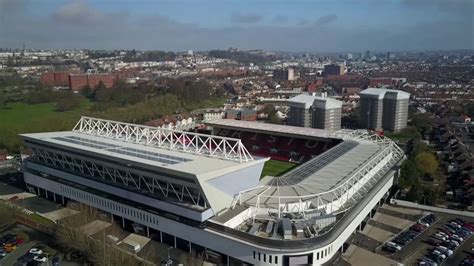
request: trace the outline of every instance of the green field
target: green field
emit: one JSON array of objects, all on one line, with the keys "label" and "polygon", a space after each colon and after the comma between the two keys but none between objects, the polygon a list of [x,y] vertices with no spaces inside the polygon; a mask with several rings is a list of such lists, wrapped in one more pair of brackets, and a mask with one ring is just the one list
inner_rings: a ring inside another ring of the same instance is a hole
[{"label": "green field", "polygon": [[81,107],[74,110],[65,112],[61,112],[55,111],[55,103],[51,103],[31,104],[21,103],[11,104],[6,107],[0,109],[0,127],[12,129],[28,127],[33,120],[39,120],[46,121],[53,118],[70,120],[75,119],[77,120],[80,116],[82,111],[90,107],[90,102],[84,101],[81,105]]},{"label": "green field", "polygon": [[289,162],[273,160],[270,160],[265,163],[262,173],[261,177],[263,177],[267,175],[274,176],[278,176],[283,174],[287,172],[297,166],[297,165],[298,164]]},{"label": "green field", "polygon": [[79,108],[77,108],[71,111],[63,112],[55,111],[55,103],[30,104],[20,103],[11,104],[0,109],[0,148],[6,148],[10,151],[17,151],[21,148],[19,146],[21,142],[17,136],[20,133],[43,132],[65,130],[71,130],[82,114],[84,114],[91,104],[87,101],[84,101]]}]

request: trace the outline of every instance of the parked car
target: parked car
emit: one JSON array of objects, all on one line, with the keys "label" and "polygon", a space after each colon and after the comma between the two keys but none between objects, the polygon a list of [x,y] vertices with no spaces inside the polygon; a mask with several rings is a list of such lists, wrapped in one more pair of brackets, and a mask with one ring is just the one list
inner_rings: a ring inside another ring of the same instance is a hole
[{"label": "parked car", "polygon": [[437,249],[435,250],[438,250],[447,256],[451,256],[453,253],[453,251],[443,246],[439,246],[435,248]]},{"label": "parked car", "polygon": [[53,266],[58,266],[60,265],[60,261],[59,257],[55,256],[56,257],[53,257],[51,261],[52,265]]},{"label": "parked car", "polygon": [[7,253],[9,253],[15,250],[17,246],[16,245],[11,243],[8,243],[4,245],[4,248]]},{"label": "parked car", "polygon": [[459,223],[453,222],[448,223],[455,227],[460,228],[461,228],[461,225],[457,224]]},{"label": "parked car", "polygon": [[455,234],[453,234],[450,238],[459,242],[463,242],[465,240],[459,236]]},{"label": "parked car", "polygon": [[34,261],[43,263],[48,262],[48,258],[46,256],[42,255],[39,255],[34,257]]},{"label": "parked car", "polygon": [[431,245],[436,246],[440,245],[442,242],[442,241],[437,239],[431,238],[430,238],[425,241],[425,242]]},{"label": "parked car", "polygon": [[26,241],[24,239],[17,237],[16,240],[16,245],[20,245],[24,243]]},{"label": "parked car", "polygon": [[423,262],[426,264],[418,264],[420,265],[424,265],[437,266],[438,264],[433,260],[427,257],[425,257],[421,259],[420,263]]},{"label": "parked car", "polygon": [[30,249],[28,253],[38,255],[40,255],[44,252],[40,249],[36,248],[31,248],[33,249]]},{"label": "parked car", "polygon": [[434,238],[439,240],[443,241],[447,240],[446,237],[445,237],[442,235],[438,233],[435,233],[437,234],[433,235]]},{"label": "parked car", "polygon": [[441,252],[438,250],[433,250],[433,251],[432,253],[442,258],[443,260],[446,259],[446,255]]},{"label": "parked car", "polygon": [[448,230],[444,228],[440,228],[440,231],[444,233],[449,236],[451,236],[453,233]]},{"label": "parked car", "polygon": [[438,231],[438,234],[442,235],[443,237],[448,238],[451,236],[449,235],[448,235],[445,233],[441,231]]},{"label": "parked car", "polygon": [[399,251],[401,250],[401,246],[393,242],[390,242],[390,241],[386,243],[387,246],[391,246],[398,250]]},{"label": "parked car", "polygon": [[395,247],[387,245],[383,245],[382,248],[382,250],[386,251],[390,253],[395,253],[397,250]]}]

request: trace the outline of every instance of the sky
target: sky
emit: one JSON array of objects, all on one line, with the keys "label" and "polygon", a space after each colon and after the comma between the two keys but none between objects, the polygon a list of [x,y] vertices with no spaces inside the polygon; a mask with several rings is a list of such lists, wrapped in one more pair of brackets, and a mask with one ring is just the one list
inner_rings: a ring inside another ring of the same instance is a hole
[{"label": "sky", "polygon": [[261,49],[273,51],[318,52],[403,51],[474,49],[474,0],[247,0],[39,0],[0,0],[0,48],[20,48],[25,44],[27,48],[42,49],[125,49],[177,51],[223,49],[237,47],[244,50]]}]

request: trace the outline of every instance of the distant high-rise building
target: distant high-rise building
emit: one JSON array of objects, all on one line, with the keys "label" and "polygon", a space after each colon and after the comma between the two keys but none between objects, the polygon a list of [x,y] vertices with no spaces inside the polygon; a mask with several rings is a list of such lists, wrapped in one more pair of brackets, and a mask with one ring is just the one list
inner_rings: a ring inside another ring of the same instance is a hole
[{"label": "distant high-rise building", "polygon": [[360,119],[361,127],[369,129],[393,131],[398,131],[406,127],[407,124],[409,100],[410,94],[404,91],[378,88],[368,88],[360,93]]},{"label": "distant high-rise building", "polygon": [[352,53],[348,53],[347,55],[347,59],[350,60],[354,59],[353,58],[353,54]]},{"label": "distant high-rise building", "polygon": [[369,50],[368,49],[365,53],[365,58],[370,59],[371,58],[371,54]]},{"label": "distant high-rise building", "polygon": [[277,81],[291,81],[295,80],[295,70],[292,68],[288,68],[286,69],[277,69],[273,71],[273,79]]},{"label": "distant high-rise building", "polygon": [[323,70],[324,75],[343,75],[344,73],[344,67],[343,65],[331,64],[329,65],[325,65],[324,68],[324,72]]},{"label": "distant high-rise building", "polygon": [[193,52],[194,54],[193,50],[188,50],[187,53],[188,56],[193,56]]},{"label": "distant high-rise building", "polygon": [[288,100],[289,109],[288,118],[288,125],[304,127],[310,127],[334,131],[341,129],[341,116],[342,102],[334,99],[313,96],[306,94],[301,94]]}]

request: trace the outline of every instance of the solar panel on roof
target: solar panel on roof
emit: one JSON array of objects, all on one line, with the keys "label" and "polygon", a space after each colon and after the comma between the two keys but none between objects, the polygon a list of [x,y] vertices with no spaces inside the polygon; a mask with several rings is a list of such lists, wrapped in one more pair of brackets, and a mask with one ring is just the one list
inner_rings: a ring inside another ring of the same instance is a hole
[{"label": "solar panel on roof", "polygon": [[183,162],[193,161],[190,159],[169,155],[144,150],[140,150],[135,148],[129,147],[125,147],[113,144],[95,140],[73,136],[66,136],[64,137],[54,137],[53,139],[69,143],[103,150],[107,149],[107,151],[134,157],[149,160],[166,164],[171,165]]}]

